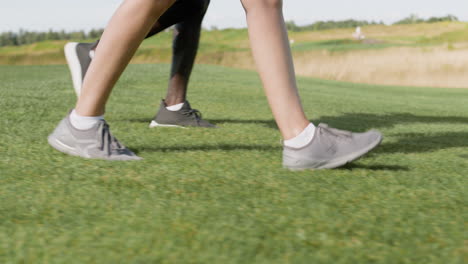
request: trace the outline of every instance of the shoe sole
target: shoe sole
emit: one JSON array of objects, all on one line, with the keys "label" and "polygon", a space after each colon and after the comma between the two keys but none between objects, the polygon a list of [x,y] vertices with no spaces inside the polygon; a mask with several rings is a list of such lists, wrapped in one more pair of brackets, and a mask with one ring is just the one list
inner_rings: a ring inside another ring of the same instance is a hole
[{"label": "shoe sole", "polygon": [[55,149],[65,154],[78,157],[89,159],[103,160],[112,161],[135,161],[142,160],[144,159],[140,157],[136,157],[131,159],[115,159],[95,158],[81,155],[73,148],[69,146],[50,136],[48,138],[48,143]]},{"label": "shoe sole", "polygon": [[78,43],[69,43],[65,45],[64,53],[65,53],[66,60],[70,70],[74,88],[75,91],[77,96],[79,97],[80,95],[82,84],[82,71],[81,66],[76,50]]},{"label": "shoe sole", "polygon": [[70,147],[69,146],[50,136],[48,138],[48,143],[55,149],[61,152],[69,155],[81,157],[85,158],[89,158],[90,157],[85,157],[78,154],[74,148]]},{"label": "shoe sole", "polygon": [[347,164],[357,160],[362,157],[382,143],[383,137],[380,137],[380,138],[368,146],[368,147],[361,150],[357,152],[352,153],[348,155],[338,159],[336,159],[326,164],[319,167],[301,167],[287,166],[283,165],[284,168],[294,171],[308,170],[308,169],[312,170],[325,169],[332,169],[341,167]]},{"label": "shoe sole", "polygon": [[160,124],[153,120],[149,125],[149,128],[164,127],[176,128],[180,128],[187,129],[187,127],[176,125],[164,124]]}]

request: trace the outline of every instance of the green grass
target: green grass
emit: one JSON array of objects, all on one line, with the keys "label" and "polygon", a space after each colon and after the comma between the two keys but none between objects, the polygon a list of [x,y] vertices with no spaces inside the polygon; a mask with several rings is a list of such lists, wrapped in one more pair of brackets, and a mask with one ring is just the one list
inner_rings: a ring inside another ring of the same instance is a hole
[{"label": "green grass", "polygon": [[381,42],[383,43],[374,43],[370,44],[359,41],[355,41],[351,39],[340,39],[336,40],[328,41],[306,42],[302,42],[292,46],[292,51],[299,52],[314,50],[326,50],[332,52],[348,51],[357,50],[380,49],[399,46],[407,46],[409,45],[387,43]]},{"label": "green grass", "polygon": [[384,144],[370,155],[344,168],[335,170],[291,172],[281,168],[280,136],[273,121],[256,73],[211,66],[198,66],[194,74],[189,96],[193,106],[203,111],[205,118],[217,124],[220,129],[148,129],[148,124],[165,92],[169,65],[132,65],[121,79],[109,103],[107,118],[118,138],[145,159],[140,162],[124,163],[86,160],[61,154],[47,145],[46,138],[75,101],[66,66],[0,66],[0,263],[447,263],[462,263],[466,252],[467,187],[468,155],[468,90],[370,86],[299,78],[305,110],[315,123],[326,122],[336,127],[362,131],[372,128],[380,129],[385,136]]},{"label": "green grass", "polygon": [[434,44],[449,43],[464,42],[468,41],[468,24],[464,29],[455,31],[447,32],[437,36],[431,38],[425,37],[420,37],[420,39],[416,42],[419,44]]}]

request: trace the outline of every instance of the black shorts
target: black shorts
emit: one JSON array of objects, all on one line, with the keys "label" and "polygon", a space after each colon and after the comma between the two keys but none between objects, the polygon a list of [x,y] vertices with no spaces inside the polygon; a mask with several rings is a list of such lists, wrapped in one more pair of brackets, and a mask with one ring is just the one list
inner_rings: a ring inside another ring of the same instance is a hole
[{"label": "black shorts", "polygon": [[165,28],[189,19],[198,19],[202,20],[205,14],[211,0],[176,0],[176,2],[162,15],[158,21],[161,26]]}]

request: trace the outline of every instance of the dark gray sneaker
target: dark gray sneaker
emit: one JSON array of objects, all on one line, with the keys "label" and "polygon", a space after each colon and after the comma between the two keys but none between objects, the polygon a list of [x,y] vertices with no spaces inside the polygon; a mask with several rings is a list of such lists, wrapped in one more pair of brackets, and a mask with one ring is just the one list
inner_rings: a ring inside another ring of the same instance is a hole
[{"label": "dark gray sneaker", "polygon": [[93,56],[93,50],[96,45],[95,43],[80,43],[73,42],[65,44],[65,54],[66,58],[71,74],[74,88],[78,97],[81,91],[83,81],[86,73],[92,60]]},{"label": "dark gray sneaker", "polygon": [[363,133],[352,133],[348,131],[340,130],[328,127],[326,124],[321,124],[315,129],[315,134],[311,142],[305,147],[298,149],[291,148],[284,146],[283,153],[283,167],[294,170],[313,169],[330,169],[340,167],[361,157],[376,147],[381,143],[383,137],[378,131],[371,131]]},{"label": "dark gray sneaker", "polygon": [[108,124],[103,120],[89,130],[79,130],[73,127],[70,122],[68,115],[67,117],[62,120],[52,134],[48,137],[48,141],[51,146],[57,150],[70,155],[93,159],[116,160],[120,161],[141,160],[141,158],[137,156],[131,151],[120,143],[111,133]]},{"label": "dark gray sneaker", "polygon": [[185,102],[182,108],[178,111],[170,111],[166,109],[167,106],[164,100],[162,100],[159,111],[158,112],[152,121],[149,126],[150,128],[159,127],[196,127],[215,128],[216,126],[202,119],[201,112],[195,109],[192,109],[188,101]]}]

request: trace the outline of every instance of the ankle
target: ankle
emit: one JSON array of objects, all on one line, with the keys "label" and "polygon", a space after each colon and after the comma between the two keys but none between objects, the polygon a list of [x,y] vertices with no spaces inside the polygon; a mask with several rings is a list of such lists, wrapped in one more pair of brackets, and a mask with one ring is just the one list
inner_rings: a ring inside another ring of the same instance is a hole
[{"label": "ankle", "polygon": [[309,125],[295,137],[292,138],[287,140],[284,140],[284,145],[288,147],[295,148],[301,148],[305,146],[311,142],[314,136],[316,128],[315,128],[314,124],[310,123],[309,124]]},{"label": "ankle", "polygon": [[168,107],[176,105],[185,103],[186,99],[183,97],[174,97],[172,98],[166,98],[164,101],[164,102],[167,108]]},{"label": "ankle", "polygon": [[166,105],[166,109],[170,111],[174,111],[173,112],[181,110],[183,106],[185,103],[184,101],[183,103],[179,103],[174,105],[169,105],[171,106]]},{"label": "ankle", "polygon": [[70,113],[69,120],[73,127],[80,130],[87,130],[92,128],[93,127],[102,120],[104,120],[104,116],[103,115],[97,116],[83,116],[78,114],[75,109]]}]

